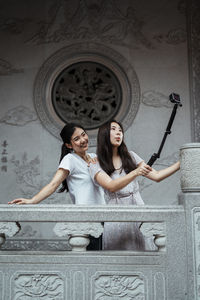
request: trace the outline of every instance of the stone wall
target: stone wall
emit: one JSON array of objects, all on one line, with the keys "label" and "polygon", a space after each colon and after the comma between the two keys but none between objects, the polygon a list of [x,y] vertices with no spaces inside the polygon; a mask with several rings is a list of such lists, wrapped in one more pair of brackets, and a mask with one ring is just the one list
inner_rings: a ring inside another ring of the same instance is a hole
[{"label": "stone wall", "polygon": [[[197,0],[188,4],[183,0],[169,1],[129,1],[109,0],[96,1],[84,0],[68,1],[60,0],[44,1],[8,0],[1,5],[0,37],[1,44],[0,51],[0,136],[1,158],[0,174],[1,190],[0,204],[20,196],[25,197],[31,197],[45,184],[49,181],[56,169],[59,161],[61,143],[52,132],[54,119],[37,106],[37,85],[47,86],[51,80],[51,74],[57,71],[56,66],[50,74],[41,81],[42,76],[48,70],[43,67],[55,57],[59,67],[65,64],[61,53],[79,47],[79,51],[74,52],[74,58],[90,45],[91,53],[96,54],[97,49],[100,56],[105,57],[104,62],[110,60],[115,71],[118,66],[126,71],[130,88],[127,103],[131,103],[132,113],[127,110],[121,116],[126,130],[125,137],[129,149],[133,150],[147,161],[153,153],[157,151],[166,128],[173,105],[169,102],[168,97],[171,92],[180,94],[183,105],[178,111],[172,129],[172,133],[168,138],[160,158],[154,166],[158,169],[169,165],[178,159],[180,146],[193,140],[199,141],[199,107],[198,100],[199,90],[198,86],[199,78],[198,65],[199,57],[197,44],[199,40],[198,21],[199,5]],[[165,181],[158,184],[145,179],[140,179],[140,184],[142,195],[146,204],[178,204],[177,195],[180,191],[179,172]],[[31,224],[22,230],[23,237],[45,237],[38,228],[33,228]],[[54,194],[43,203],[70,203],[69,196],[64,194]],[[46,101],[45,92],[39,94],[40,102]],[[88,131],[91,137],[95,136],[96,131]],[[95,152],[95,142],[89,149]],[[73,60],[73,53],[69,53]]]}]

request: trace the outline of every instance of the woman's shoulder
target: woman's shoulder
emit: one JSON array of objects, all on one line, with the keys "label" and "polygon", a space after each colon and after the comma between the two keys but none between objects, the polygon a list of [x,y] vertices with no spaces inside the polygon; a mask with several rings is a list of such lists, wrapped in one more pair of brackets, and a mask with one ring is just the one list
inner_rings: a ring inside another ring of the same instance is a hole
[{"label": "woman's shoulder", "polygon": [[64,161],[69,159],[73,159],[74,157],[73,153],[69,153],[65,155],[62,160]]},{"label": "woman's shoulder", "polygon": [[132,151],[129,151],[130,154],[133,159],[135,160],[136,164],[138,164],[143,161],[145,160],[141,158],[138,154],[131,150]]}]

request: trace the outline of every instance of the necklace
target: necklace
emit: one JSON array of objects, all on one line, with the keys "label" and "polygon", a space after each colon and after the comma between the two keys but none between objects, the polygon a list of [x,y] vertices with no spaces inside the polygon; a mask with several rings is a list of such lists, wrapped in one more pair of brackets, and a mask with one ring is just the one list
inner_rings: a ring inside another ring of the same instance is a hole
[{"label": "necklace", "polygon": [[122,164],[119,168],[115,168],[115,170],[121,170],[122,168]]}]

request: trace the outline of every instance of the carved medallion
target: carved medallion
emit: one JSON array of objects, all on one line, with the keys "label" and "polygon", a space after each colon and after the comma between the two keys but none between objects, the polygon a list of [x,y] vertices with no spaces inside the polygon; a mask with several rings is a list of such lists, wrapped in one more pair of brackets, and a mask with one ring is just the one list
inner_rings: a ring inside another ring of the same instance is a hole
[{"label": "carved medallion", "polygon": [[71,122],[77,122],[77,120],[81,120],[82,125],[87,129],[92,129],[97,128],[109,120],[115,117],[121,105],[121,86],[119,81],[113,72],[104,65],[94,62],[89,61],[87,62],[81,62],[70,65],[64,70],[61,73],[55,80],[52,91],[52,102],[56,113],[64,123]]},{"label": "carved medallion", "polygon": [[119,53],[112,49],[101,44],[93,43],[79,43],[63,48],[59,50],[44,62],[36,77],[34,88],[34,100],[35,108],[39,118],[46,129],[57,138],[59,138],[60,131],[65,124],[75,120],[87,129],[90,137],[90,145],[95,147],[96,143],[97,128],[105,122],[114,118],[122,123],[125,130],[131,125],[138,111],[140,102],[140,92],[139,81],[132,65]]}]

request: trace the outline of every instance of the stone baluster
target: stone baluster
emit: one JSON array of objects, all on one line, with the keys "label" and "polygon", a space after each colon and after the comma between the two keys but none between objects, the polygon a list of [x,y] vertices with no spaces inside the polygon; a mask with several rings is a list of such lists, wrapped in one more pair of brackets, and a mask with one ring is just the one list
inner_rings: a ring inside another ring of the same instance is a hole
[{"label": "stone baluster", "polygon": [[14,236],[20,231],[21,227],[19,223],[17,222],[0,222],[0,249],[1,247],[5,242],[6,241],[6,237],[12,237]]},{"label": "stone baluster", "polygon": [[87,247],[90,241],[89,239],[89,235],[94,236],[92,237],[98,238],[103,232],[103,225],[100,223],[92,223],[94,222],[89,223],[85,222],[81,223],[73,222],[75,223],[57,223],[54,227],[54,231],[57,236],[62,237],[64,236],[69,238],[69,243],[72,248],[72,251],[77,251],[81,252],[82,251],[86,251],[86,247]]},{"label": "stone baluster", "polygon": [[146,238],[154,237],[154,242],[157,247],[159,252],[165,252],[166,250],[166,228],[165,223],[157,223],[159,222],[153,223],[147,222],[143,222],[140,228],[140,230]]}]

